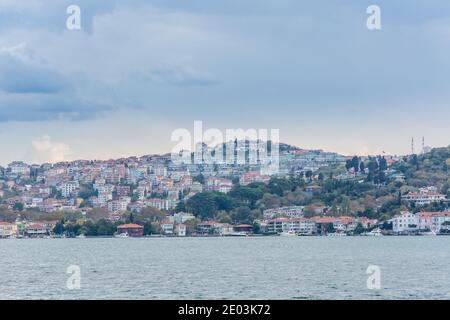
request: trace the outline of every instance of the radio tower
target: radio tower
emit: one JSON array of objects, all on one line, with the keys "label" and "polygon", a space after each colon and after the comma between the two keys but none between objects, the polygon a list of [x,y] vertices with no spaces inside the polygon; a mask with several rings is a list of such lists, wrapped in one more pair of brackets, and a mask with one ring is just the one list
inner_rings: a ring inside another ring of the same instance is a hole
[{"label": "radio tower", "polygon": [[414,139],[412,136],[411,143],[411,151],[412,153],[410,154],[414,154]]},{"label": "radio tower", "polygon": [[423,135],[422,140],[422,154],[426,153],[425,152],[425,139]]}]

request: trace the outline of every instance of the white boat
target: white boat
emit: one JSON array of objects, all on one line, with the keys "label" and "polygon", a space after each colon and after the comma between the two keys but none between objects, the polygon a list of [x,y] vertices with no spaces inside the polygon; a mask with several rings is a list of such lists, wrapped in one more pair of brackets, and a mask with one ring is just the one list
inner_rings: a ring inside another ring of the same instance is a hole
[{"label": "white boat", "polygon": [[382,231],[381,233],[381,229],[377,228],[373,230],[370,230],[372,231],[366,233],[367,236],[383,236]]},{"label": "white boat", "polygon": [[283,232],[279,234],[282,236],[296,236],[296,233],[292,231],[287,231],[289,232]]},{"label": "white boat", "polygon": [[430,232],[425,232],[421,233],[421,235],[428,236],[435,236],[438,234],[434,231],[428,231]]},{"label": "white boat", "polygon": [[85,238],[87,237],[83,234],[79,234],[81,235],[76,236],[76,238]]},{"label": "white boat", "polygon": [[328,233],[327,236],[336,237],[348,236],[346,235],[348,234],[337,232],[333,233]]},{"label": "white boat", "polygon": [[124,232],[126,233],[122,233],[115,236],[115,237],[120,238],[128,238],[129,237],[128,233]]}]

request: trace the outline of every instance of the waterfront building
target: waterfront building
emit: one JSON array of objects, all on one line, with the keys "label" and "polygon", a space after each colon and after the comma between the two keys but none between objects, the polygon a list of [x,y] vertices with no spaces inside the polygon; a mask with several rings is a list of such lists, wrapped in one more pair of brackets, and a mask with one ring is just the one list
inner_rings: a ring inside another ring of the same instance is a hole
[{"label": "waterfront building", "polygon": [[124,225],[120,225],[117,227],[117,231],[119,234],[123,234],[125,233],[129,235],[131,237],[139,237],[143,236],[144,231],[144,227],[136,224],[122,224]]},{"label": "waterfront building", "polygon": [[216,232],[216,228],[219,227],[220,224],[214,221],[205,221],[198,224],[197,225],[197,233],[200,234],[206,235],[207,234],[213,234]]},{"label": "waterfront building", "polygon": [[417,230],[418,230],[419,220],[417,215],[410,212],[403,212],[400,214],[395,216],[391,219],[394,233],[398,233],[411,232]]},{"label": "waterfront building", "polygon": [[160,224],[161,230],[161,232],[166,235],[173,235],[174,233],[174,224],[170,222],[164,222]]},{"label": "waterfront building", "polygon": [[253,233],[253,226],[249,224],[240,224],[233,226],[233,230],[238,233],[248,234]]},{"label": "waterfront building", "polygon": [[285,233],[296,234],[311,235],[316,233],[316,223],[313,219],[299,218],[289,218],[283,217],[281,218],[277,218],[267,221],[266,228],[267,233]]},{"label": "waterfront building", "polygon": [[17,233],[18,229],[16,224],[0,221],[0,238],[5,238],[17,236]]},{"label": "waterfront building", "polygon": [[25,235],[29,237],[41,237],[48,236],[50,232],[53,228],[47,224],[41,223],[31,223],[25,226]]},{"label": "waterfront building", "polygon": [[186,225],[182,224],[176,224],[175,227],[174,231],[175,235],[180,236],[178,237],[182,237],[186,236]]},{"label": "waterfront building", "polygon": [[450,212],[420,212],[415,215],[418,217],[418,228],[421,230],[426,231],[424,230],[431,231],[437,233],[448,230],[450,226]]}]

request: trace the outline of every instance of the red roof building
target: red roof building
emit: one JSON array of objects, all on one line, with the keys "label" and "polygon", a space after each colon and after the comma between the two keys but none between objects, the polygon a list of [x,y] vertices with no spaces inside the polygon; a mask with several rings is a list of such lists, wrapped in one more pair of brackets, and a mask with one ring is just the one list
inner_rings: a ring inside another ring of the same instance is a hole
[{"label": "red roof building", "polygon": [[117,232],[121,234],[124,233],[128,234],[131,237],[142,237],[144,232],[144,227],[140,225],[134,224],[122,224],[124,225],[119,225],[117,228]]}]

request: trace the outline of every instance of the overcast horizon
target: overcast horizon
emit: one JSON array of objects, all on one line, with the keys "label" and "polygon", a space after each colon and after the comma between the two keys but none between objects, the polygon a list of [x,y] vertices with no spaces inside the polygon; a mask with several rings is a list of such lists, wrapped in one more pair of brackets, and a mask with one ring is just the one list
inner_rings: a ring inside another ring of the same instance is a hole
[{"label": "overcast horizon", "polygon": [[[417,154],[422,150],[422,136],[429,147],[445,147],[450,145],[448,122],[450,115],[450,82],[448,78],[450,67],[450,2],[442,0],[420,1],[356,1],[232,0],[222,4],[205,0],[99,1],[32,0],[25,2],[3,0],[0,4],[0,147],[0,164],[4,165],[14,160],[39,163],[78,160],[108,159],[170,152],[175,143],[171,141],[171,133],[180,127],[192,131],[195,119],[203,121],[205,128],[280,129],[280,141],[304,149],[321,149],[346,155],[410,154],[413,136]],[[368,30],[366,23],[368,6],[374,4],[381,8],[381,30]],[[67,30],[67,7],[74,4],[81,8],[81,30]]]}]

